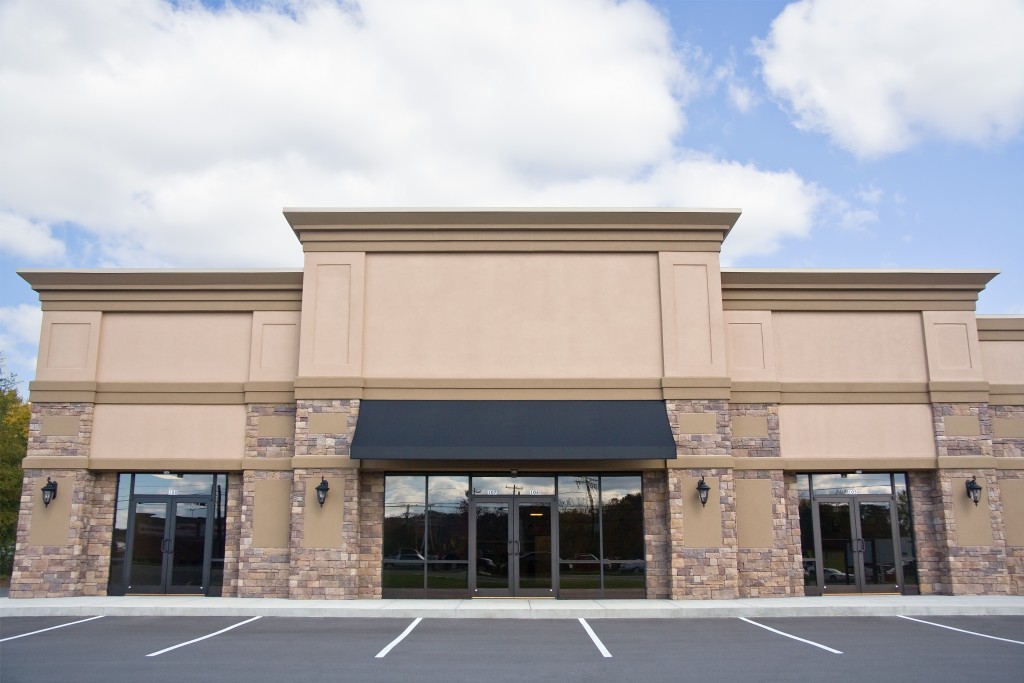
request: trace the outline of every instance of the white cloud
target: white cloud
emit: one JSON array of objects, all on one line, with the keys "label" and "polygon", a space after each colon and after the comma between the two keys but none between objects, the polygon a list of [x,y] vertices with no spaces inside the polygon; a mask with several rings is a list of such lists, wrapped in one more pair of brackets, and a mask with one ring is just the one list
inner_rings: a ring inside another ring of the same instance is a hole
[{"label": "white cloud", "polygon": [[10,212],[0,210],[0,252],[5,252],[17,257],[36,262],[60,259],[64,256],[65,246],[63,242],[53,237],[49,226],[28,219]]},{"label": "white cloud", "polygon": [[775,20],[765,41],[755,41],[755,49],[762,61],[764,81],[772,93],[790,108],[797,127],[825,133],[841,146],[861,157],[874,157],[905,150],[927,136],[978,144],[1008,139],[1024,128],[1024,13],[1024,4],[1018,0],[898,0],[858,0],[803,0],[788,6]]},{"label": "white cloud", "polygon": [[740,78],[735,75],[735,61],[730,59],[728,62],[715,68],[713,72],[713,79],[715,84],[724,83],[729,104],[741,113],[748,113],[759,104],[759,99],[752,89]]},{"label": "white cloud", "polygon": [[36,350],[39,344],[42,313],[39,306],[21,305],[10,307],[0,307],[0,349],[3,353],[7,369],[18,376],[20,396],[27,398],[27,384],[34,374],[36,362]]},{"label": "white cloud", "polygon": [[857,193],[858,198],[862,201],[873,206],[879,204],[885,195],[884,190],[873,185],[861,188]]},{"label": "white cloud", "polygon": [[[692,94],[714,86],[698,49],[674,48],[668,22],[645,2],[593,0],[365,0],[357,5],[326,0],[269,3],[258,10],[213,10],[152,0],[110,0],[100,3],[66,3],[53,0],[8,0],[0,4],[0,146],[0,204],[16,217],[32,216],[39,226],[73,223],[77,257],[82,243],[95,252],[91,266],[284,266],[301,264],[300,248],[279,213],[284,206],[739,206],[745,212],[727,245],[729,258],[774,250],[783,239],[807,235],[832,197],[792,171],[776,171],[690,153],[677,146],[686,124],[684,108]],[[750,90],[729,72],[726,85],[737,109],[756,105]]]}]

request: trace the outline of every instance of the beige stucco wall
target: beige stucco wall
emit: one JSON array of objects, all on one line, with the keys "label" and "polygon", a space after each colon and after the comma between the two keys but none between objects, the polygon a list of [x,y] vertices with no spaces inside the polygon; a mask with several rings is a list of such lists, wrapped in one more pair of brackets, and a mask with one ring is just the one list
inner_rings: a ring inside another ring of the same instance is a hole
[{"label": "beige stucco wall", "polygon": [[181,458],[186,459],[212,459],[241,458],[244,454],[244,444],[246,409],[244,405],[141,405],[99,404],[95,406],[91,454],[92,458],[145,459]]},{"label": "beige stucco wall", "polygon": [[980,348],[985,380],[992,383],[1015,384],[1024,384],[1024,341],[981,341]]},{"label": "beige stucco wall", "polygon": [[662,375],[661,322],[658,257],[652,254],[367,254],[366,261],[364,375],[374,377],[450,377],[454,378],[563,377],[658,377]]},{"label": "beige stucco wall", "polygon": [[100,382],[245,382],[248,377],[250,362],[252,314],[244,313],[105,313],[103,317],[97,373]]},{"label": "beige stucco wall", "polygon": [[773,312],[771,318],[774,331],[774,347],[779,381],[846,381],[881,382],[888,381],[923,382],[928,380],[927,363],[921,317],[917,312]]},{"label": "beige stucco wall", "polygon": [[779,412],[781,456],[788,458],[806,458],[853,457],[869,460],[892,457],[909,458],[915,457],[932,458],[936,456],[931,409],[930,405],[896,404],[831,405],[780,405]]}]

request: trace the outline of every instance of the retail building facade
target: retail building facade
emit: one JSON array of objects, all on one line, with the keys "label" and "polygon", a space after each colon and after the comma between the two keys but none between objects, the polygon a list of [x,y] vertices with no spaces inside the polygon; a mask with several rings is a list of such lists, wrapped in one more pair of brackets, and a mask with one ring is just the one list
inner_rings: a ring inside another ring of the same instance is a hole
[{"label": "retail building facade", "polygon": [[1024,317],[975,315],[977,295],[996,273],[989,271],[721,270],[718,252],[740,213],[726,210],[285,210],[306,257],[303,270],[202,271],[28,270],[20,273],[40,295],[43,317],[11,597],[153,593],[189,593],[246,597],[329,598],[534,596],[705,599],[831,593],[1024,594]]}]

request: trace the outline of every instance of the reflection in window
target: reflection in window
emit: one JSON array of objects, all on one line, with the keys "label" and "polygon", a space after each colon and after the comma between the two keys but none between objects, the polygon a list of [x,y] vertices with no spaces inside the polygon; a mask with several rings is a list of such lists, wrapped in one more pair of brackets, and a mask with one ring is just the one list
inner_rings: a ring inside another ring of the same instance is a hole
[{"label": "reflection in window", "polygon": [[646,568],[643,543],[643,509],[640,476],[622,476],[618,477],[602,477],[602,513],[603,547],[602,565],[604,569],[604,587],[606,591],[614,589],[644,589]]},{"label": "reflection in window", "polygon": [[[385,480],[385,509],[382,548],[382,583],[386,595],[409,595],[408,590],[427,595],[442,595],[446,589],[463,596],[469,587],[469,517],[471,489],[479,496],[558,495],[560,589],[590,591],[596,594],[644,597],[646,568],[643,549],[643,512],[640,475],[604,476],[595,475],[535,476],[486,475],[478,476],[435,474],[429,475],[386,475]],[[508,503],[489,506],[478,503],[477,538],[505,538],[499,543],[503,553],[508,544]],[[508,587],[508,565],[506,557],[491,558],[484,552],[488,563],[478,565],[477,585],[484,581],[499,587]],[[500,527],[489,531],[484,527],[493,523]]]},{"label": "reflection in window", "polygon": [[[879,500],[860,499],[855,508],[852,501],[858,496],[884,496],[893,501],[897,516],[898,545],[904,585],[916,588],[918,581],[912,524],[912,503],[905,473],[824,473],[797,475],[803,562],[805,585],[817,586],[816,545],[813,522],[813,509],[817,504],[818,510],[825,583],[853,583],[853,542],[863,545],[864,581],[869,584],[894,584],[897,580],[890,522],[893,503]],[[859,525],[860,537],[854,540],[849,516],[853,509],[860,510]]]},{"label": "reflection in window", "polygon": [[469,478],[465,476],[441,476],[429,476],[427,531],[427,589],[468,589],[468,523],[469,501],[468,496]]},{"label": "reflection in window", "polygon": [[[201,574],[204,569],[205,539],[210,531],[205,528],[205,505],[213,505],[213,521],[210,560],[210,582],[206,595],[217,596],[222,592],[226,538],[227,496],[227,475],[203,473],[123,473],[118,476],[111,549],[111,561],[107,592],[113,595],[124,594],[126,585],[126,562],[129,540],[128,536],[129,520],[133,500],[141,496],[157,496],[135,502],[135,539],[132,571],[134,576],[145,569],[140,558],[150,537],[156,545],[152,570],[156,578],[153,583],[160,584],[163,568],[163,558],[160,548],[166,534],[166,521],[168,506],[173,510],[193,508],[203,511],[201,522],[189,520],[178,525],[178,530],[191,528],[195,530],[197,542],[194,546],[201,554],[192,558],[189,567]],[[174,503],[176,499],[184,496],[203,497],[206,501]],[[177,561],[182,562],[184,550],[177,553]]]},{"label": "reflection in window", "polygon": [[383,568],[383,588],[423,588],[425,579],[425,535],[426,477],[418,475],[410,476],[386,477],[383,536],[382,540]]},{"label": "reflection in window", "polygon": [[558,480],[559,538],[560,565],[559,569],[560,585],[561,589],[601,589],[600,541],[600,477],[595,475],[560,476]]},{"label": "reflection in window", "polygon": [[817,585],[816,556],[813,527],[812,507],[809,475],[801,474],[797,476],[797,487],[799,499],[799,513],[801,533],[801,544],[804,585],[813,586]]},{"label": "reflection in window", "polygon": [[604,476],[585,475],[559,476],[559,585],[562,590],[580,590],[603,591],[604,595],[629,594],[644,595],[646,567],[643,544],[643,511],[640,475]]}]

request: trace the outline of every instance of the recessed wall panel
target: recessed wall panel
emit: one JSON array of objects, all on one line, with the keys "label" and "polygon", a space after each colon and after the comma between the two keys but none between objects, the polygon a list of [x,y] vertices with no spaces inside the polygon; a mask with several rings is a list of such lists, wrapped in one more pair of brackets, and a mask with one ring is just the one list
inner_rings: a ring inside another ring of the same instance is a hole
[{"label": "recessed wall panel", "polygon": [[252,327],[252,313],[105,313],[99,350],[98,379],[105,382],[242,382],[248,380]]},{"label": "recessed wall panel", "polygon": [[649,254],[544,254],[368,254],[366,262],[366,316],[364,374],[371,377],[518,378],[654,378],[662,376],[661,330],[657,257]]},{"label": "recessed wall panel", "polygon": [[781,456],[787,458],[858,458],[866,461],[883,459],[888,457],[933,459],[936,455],[931,409],[931,405],[899,404],[805,404],[789,404],[779,406]]},{"label": "recessed wall panel", "polygon": [[349,364],[349,325],[351,298],[351,284],[352,268],[348,265],[319,265],[316,270],[317,295],[315,309],[316,320],[314,332],[314,342],[313,359],[317,366],[341,366]]},{"label": "recessed wall panel", "polygon": [[917,312],[794,312],[772,312],[778,375],[779,381],[812,382],[925,382],[929,380],[921,318]]},{"label": "recessed wall panel", "polygon": [[98,312],[78,311],[46,311],[43,315],[35,379],[45,381],[95,381],[102,314]]},{"label": "recessed wall panel", "polygon": [[158,461],[163,458],[212,459],[243,458],[244,452],[246,410],[244,405],[144,405],[96,404],[94,411],[94,419],[91,458],[141,459]]}]

